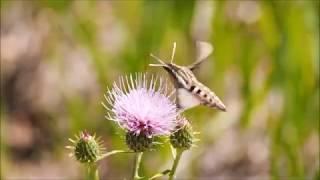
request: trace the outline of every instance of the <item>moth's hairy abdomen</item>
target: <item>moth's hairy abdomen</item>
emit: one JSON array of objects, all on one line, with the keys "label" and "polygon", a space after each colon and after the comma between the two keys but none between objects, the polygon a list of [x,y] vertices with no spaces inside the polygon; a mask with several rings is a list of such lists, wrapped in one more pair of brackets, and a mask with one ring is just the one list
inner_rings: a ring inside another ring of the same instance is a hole
[{"label": "moth's hairy abdomen", "polygon": [[211,107],[214,107],[220,110],[225,111],[226,111],[226,107],[225,106],[219,98],[220,97],[216,96],[214,92],[213,92],[207,87],[198,81],[195,80],[193,85],[190,86],[189,91],[191,93],[198,98],[201,102],[201,104]]}]

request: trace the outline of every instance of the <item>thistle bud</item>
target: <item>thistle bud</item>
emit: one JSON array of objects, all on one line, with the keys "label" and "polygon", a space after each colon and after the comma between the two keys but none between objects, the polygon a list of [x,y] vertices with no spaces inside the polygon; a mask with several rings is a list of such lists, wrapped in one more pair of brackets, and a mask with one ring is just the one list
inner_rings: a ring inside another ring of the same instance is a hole
[{"label": "thistle bud", "polygon": [[178,125],[175,132],[173,132],[170,136],[170,142],[173,147],[177,149],[182,149],[186,150],[190,148],[193,144],[193,134],[192,129],[188,121],[183,117],[178,117]]},{"label": "thistle bud", "polygon": [[129,148],[135,152],[143,152],[151,149],[153,145],[153,142],[154,138],[149,136],[149,138],[146,134],[142,133],[138,134],[138,135],[132,132],[127,132],[126,135],[126,144],[127,144]]},{"label": "thistle bud", "polygon": [[101,144],[103,143],[99,141],[99,137],[98,140],[95,136],[91,136],[88,132],[84,131],[80,133],[78,137],[76,134],[75,138],[76,136],[75,140],[71,139],[69,139],[73,144],[74,145],[70,146],[65,147],[73,150],[73,151],[70,155],[75,157],[76,159],[77,160],[82,163],[91,163],[97,161],[100,156],[101,156],[102,152],[104,149]]}]

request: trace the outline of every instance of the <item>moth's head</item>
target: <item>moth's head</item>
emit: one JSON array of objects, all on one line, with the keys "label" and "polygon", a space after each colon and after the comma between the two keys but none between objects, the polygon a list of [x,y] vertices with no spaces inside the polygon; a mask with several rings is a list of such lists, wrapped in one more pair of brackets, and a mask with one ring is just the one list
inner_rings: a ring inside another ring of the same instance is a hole
[{"label": "moth's head", "polygon": [[[185,68],[181,66],[174,64],[173,61],[175,54],[176,46],[176,42],[174,42],[173,47],[170,63],[165,62],[159,58],[155,56],[152,54],[149,55],[159,62],[159,64],[149,64],[149,66],[163,67],[170,75],[172,77],[170,78],[177,79],[177,76],[178,72],[182,70],[185,71]],[[187,70],[189,70],[188,68]]]},{"label": "moth's head", "polygon": [[169,63],[164,62],[164,61],[157,57],[152,54],[150,54],[150,56],[157,60],[160,63],[158,64],[149,64],[149,66],[158,67],[162,67],[170,74],[175,74],[175,72],[177,72],[180,68],[181,70],[181,67],[173,63],[172,61]]},{"label": "moth's head", "polygon": [[159,58],[155,56],[152,54],[150,54],[150,56],[157,60],[160,64],[148,64],[151,66],[163,67],[164,69],[170,73],[174,73],[171,71],[177,70],[178,66],[173,63],[174,56],[175,54],[176,46],[176,42],[173,43],[173,48],[172,52],[171,59],[170,63],[167,63],[163,61]]}]

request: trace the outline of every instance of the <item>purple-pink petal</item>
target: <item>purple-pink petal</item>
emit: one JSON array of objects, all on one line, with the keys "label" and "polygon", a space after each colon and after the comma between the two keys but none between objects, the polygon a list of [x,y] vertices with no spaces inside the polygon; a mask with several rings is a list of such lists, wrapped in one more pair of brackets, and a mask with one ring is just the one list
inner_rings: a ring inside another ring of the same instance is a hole
[{"label": "purple-pink petal", "polygon": [[127,76],[125,82],[122,77],[119,85],[114,82],[113,89],[108,94],[112,102],[111,106],[112,116],[111,118],[119,122],[121,127],[136,134],[144,133],[148,136],[167,135],[175,129],[176,123],[177,111],[176,106],[168,97],[164,92],[165,88],[164,89],[161,79],[159,86],[156,88],[157,81],[153,79],[148,83],[147,79],[145,74],[138,74],[134,80],[132,76],[130,76],[130,80]]}]

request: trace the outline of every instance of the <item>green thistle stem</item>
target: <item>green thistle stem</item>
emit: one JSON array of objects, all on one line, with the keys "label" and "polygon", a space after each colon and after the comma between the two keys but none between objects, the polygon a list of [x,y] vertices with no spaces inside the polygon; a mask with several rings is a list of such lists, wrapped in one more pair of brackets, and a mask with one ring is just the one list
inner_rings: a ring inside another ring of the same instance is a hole
[{"label": "green thistle stem", "polygon": [[172,168],[169,175],[169,180],[173,180],[174,178],[175,173],[180,160],[183,152],[185,150],[178,148],[180,149],[176,149],[176,154]]},{"label": "green thistle stem", "polygon": [[88,163],[87,170],[87,178],[85,179],[90,180],[99,180],[98,169],[96,164],[94,163],[90,163],[89,165]]},{"label": "green thistle stem", "polygon": [[139,152],[137,153],[136,153],[134,162],[134,166],[132,178],[134,180],[140,179],[139,172],[140,167],[141,163],[141,159],[142,159],[143,152]]},{"label": "green thistle stem", "polygon": [[166,169],[168,170],[165,170],[162,172],[156,174],[149,178],[148,179],[148,180],[152,180],[166,175],[170,173],[170,170]]},{"label": "green thistle stem", "polygon": [[119,150],[114,150],[109,152],[108,152],[101,155],[97,160],[98,161],[103,159],[109,156],[120,153],[135,153],[133,151]]}]

